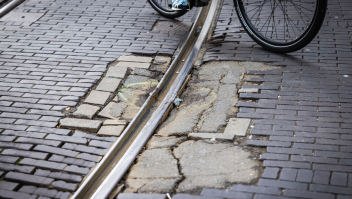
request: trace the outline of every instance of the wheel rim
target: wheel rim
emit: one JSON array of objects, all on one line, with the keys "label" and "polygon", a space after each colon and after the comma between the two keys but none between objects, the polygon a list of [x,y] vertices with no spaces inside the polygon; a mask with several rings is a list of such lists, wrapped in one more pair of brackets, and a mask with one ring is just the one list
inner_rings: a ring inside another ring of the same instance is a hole
[{"label": "wheel rim", "polygon": [[158,4],[156,5],[164,11],[169,12],[176,12],[172,10],[172,0],[152,0],[154,2],[152,3]]},{"label": "wheel rim", "polygon": [[290,45],[303,37],[311,27],[315,18],[318,5],[318,0],[239,0],[239,7],[244,18],[247,24],[251,29],[257,35],[266,42],[278,45]]}]

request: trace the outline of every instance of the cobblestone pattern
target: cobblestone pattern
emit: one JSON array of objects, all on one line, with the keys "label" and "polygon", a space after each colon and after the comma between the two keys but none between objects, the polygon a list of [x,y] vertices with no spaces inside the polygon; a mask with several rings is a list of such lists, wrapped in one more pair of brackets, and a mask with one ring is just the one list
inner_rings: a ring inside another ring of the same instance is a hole
[{"label": "cobblestone pattern", "polygon": [[329,1],[328,10],[325,22],[317,38],[302,50],[285,55],[276,54],[264,50],[254,43],[242,29],[235,13],[232,0],[225,0],[222,12],[213,37],[213,42],[218,45],[208,50],[204,59],[205,61],[216,60],[258,61],[271,62],[271,65],[286,66],[286,68],[266,71],[249,71],[246,84],[241,88],[258,88],[260,93],[240,93],[240,101],[236,106],[240,108],[237,118],[255,118],[254,127],[250,132],[254,138],[248,141],[248,145],[267,147],[267,152],[260,157],[264,162],[265,170],[263,175],[256,186],[248,186],[238,185],[234,186],[228,191],[213,190],[205,189],[201,195],[219,198],[316,198],[352,198],[352,192],[352,139],[351,135],[352,107],[351,66],[351,38],[349,34],[352,6],[350,1],[345,0]]},{"label": "cobblestone pattern", "polygon": [[[187,36],[187,31],[152,31],[153,25],[159,20],[167,20],[156,13],[145,1],[129,0],[108,1],[104,0],[90,0],[86,1],[74,0],[52,0],[46,1],[28,0],[18,7],[14,12],[35,13],[40,13],[44,15],[32,24],[9,21],[0,21],[0,139],[0,198],[68,198],[89,171],[100,159],[115,138],[101,137],[78,131],[74,132],[67,129],[57,129],[58,122],[64,115],[61,111],[69,106],[75,106],[78,102],[101,77],[107,68],[107,64],[113,61],[122,55],[129,55],[133,53],[153,54],[160,53],[172,55],[179,44]],[[191,22],[194,10],[179,20],[186,22]]]}]

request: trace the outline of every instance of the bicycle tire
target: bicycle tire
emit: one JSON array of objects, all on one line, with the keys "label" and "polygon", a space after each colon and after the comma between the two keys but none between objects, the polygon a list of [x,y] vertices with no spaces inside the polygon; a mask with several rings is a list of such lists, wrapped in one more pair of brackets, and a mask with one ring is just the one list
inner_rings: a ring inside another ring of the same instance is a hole
[{"label": "bicycle tire", "polygon": [[[327,0],[234,0],[235,8],[239,19],[242,25],[251,38],[262,47],[271,51],[279,53],[287,53],[296,51],[304,47],[312,41],[319,31],[323,23],[326,12],[327,4]],[[282,30],[283,34],[277,34],[276,23],[281,25],[277,27]],[[264,7],[265,11],[269,10],[269,15],[267,19],[268,12],[262,12]],[[295,34],[294,38],[291,38],[290,32]],[[310,18],[311,20],[307,22],[304,18]],[[265,35],[263,31],[264,25],[266,29]],[[268,30],[272,31],[272,33],[268,35]],[[282,17],[278,16],[282,11]],[[256,16],[255,21],[251,19]],[[296,34],[295,29],[300,33]],[[287,9],[289,5],[291,9]],[[299,17],[295,16],[299,13]],[[254,12],[255,8],[258,10]],[[310,11],[308,14],[304,13]],[[262,22],[259,21],[263,18]],[[277,7],[279,11],[276,11]]]},{"label": "bicycle tire", "polygon": [[183,11],[178,11],[172,10],[170,9],[172,8],[167,5],[161,5],[165,3],[165,1],[168,5],[170,2],[167,2],[169,0],[164,0],[164,3],[161,3],[161,0],[148,0],[148,2],[153,8],[156,11],[162,16],[172,19],[182,16],[187,13],[187,10]]}]

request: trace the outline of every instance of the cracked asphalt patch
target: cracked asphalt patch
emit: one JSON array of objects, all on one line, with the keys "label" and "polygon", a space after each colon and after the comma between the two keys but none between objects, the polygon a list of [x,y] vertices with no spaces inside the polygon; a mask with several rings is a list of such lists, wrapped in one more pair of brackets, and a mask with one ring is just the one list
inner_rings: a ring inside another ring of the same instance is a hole
[{"label": "cracked asphalt patch", "polygon": [[[232,62],[217,62],[207,63],[193,70],[192,77],[180,98],[184,100],[179,107],[173,109],[166,120],[159,127],[136,162],[131,168],[125,182],[126,188],[123,192],[148,193],[186,193],[199,194],[203,188],[227,188],[236,183],[254,184],[262,173],[262,164],[258,159],[263,152],[262,148],[245,146],[248,139],[247,129],[243,129],[245,137],[236,137],[231,139],[217,140],[215,135],[222,135],[230,119],[236,117],[237,111],[235,107],[238,101],[238,91],[241,87],[246,76],[248,70],[270,70],[271,66],[262,63],[244,62]],[[192,139],[196,136],[187,136],[191,133],[200,135],[196,139]]]}]

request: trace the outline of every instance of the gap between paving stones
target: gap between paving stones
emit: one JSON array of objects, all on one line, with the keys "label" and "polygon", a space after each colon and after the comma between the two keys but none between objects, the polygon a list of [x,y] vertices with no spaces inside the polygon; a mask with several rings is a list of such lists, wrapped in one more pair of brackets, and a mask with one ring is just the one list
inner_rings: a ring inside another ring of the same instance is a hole
[{"label": "gap between paving stones", "polygon": [[[236,118],[237,110],[235,106],[238,102],[238,93],[246,93],[260,90],[247,89],[248,84],[242,88],[246,79],[250,78],[246,70],[268,70],[277,68],[266,64],[250,62],[210,62],[193,69],[192,76],[180,98],[184,100],[179,107],[175,107],[163,123],[158,128],[125,177],[123,182],[117,186],[124,185],[123,193],[168,193],[172,194],[183,193],[200,194],[203,188],[218,188],[225,189],[236,183],[256,184],[263,170],[262,163],[258,161],[261,154],[265,152],[264,148],[246,146],[247,140],[253,137],[249,132],[253,125],[250,119],[242,118]],[[261,139],[267,139],[266,136],[257,136]]]}]

